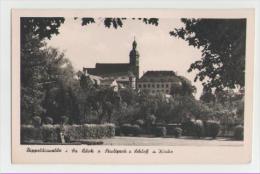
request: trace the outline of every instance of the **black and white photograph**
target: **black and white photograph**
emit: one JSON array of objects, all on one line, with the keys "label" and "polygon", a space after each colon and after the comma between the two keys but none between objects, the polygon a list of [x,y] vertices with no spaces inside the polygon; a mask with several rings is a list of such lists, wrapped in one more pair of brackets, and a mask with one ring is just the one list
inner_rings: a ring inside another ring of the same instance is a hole
[{"label": "black and white photograph", "polygon": [[[37,11],[23,10],[16,10],[13,17],[15,38],[13,49],[17,53],[13,59],[13,128],[13,141],[24,149],[23,153],[34,153],[47,154],[46,152],[78,153],[111,154],[135,154],[162,155],[163,161],[167,159],[167,155],[181,155],[177,147],[190,149],[195,151],[202,150],[201,154],[208,154],[214,149],[224,150],[220,153],[225,153],[231,149],[230,153],[235,153],[234,161],[239,160],[239,155],[245,157],[244,161],[248,161],[247,153],[239,153],[238,149],[250,149],[251,101],[252,93],[252,64],[248,55],[252,56],[252,46],[252,36],[248,34],[252,29],[252,21],[248,14],[252,14],[249,9],[241,15],[227,11],[203,12],[211,15],[196,15],[199,11],[182,12],[190,15],[172,15],[174,10],[150,12],[125,10],[117,11],[95,10],[83,13],[77,11],[64,13],[57,11],[40,10],[37,16]],[[222,160],[223,156],[219,156],[215,160]],[[184,162],[185,155],[180,158]],[[156,155],[151,159],[156,161]],[[152,150],[148,148],[157,148]]]},{"label": "black and white photograph", "polygon": [[245,64],[246,19],[224,19],[184,18],[180,19],[103,17],[98,18],[86,17],[20,17],[21,31],[21,121],[21,144],[66,144],[143,145],[147,146],[152,145],[243,145]]}]

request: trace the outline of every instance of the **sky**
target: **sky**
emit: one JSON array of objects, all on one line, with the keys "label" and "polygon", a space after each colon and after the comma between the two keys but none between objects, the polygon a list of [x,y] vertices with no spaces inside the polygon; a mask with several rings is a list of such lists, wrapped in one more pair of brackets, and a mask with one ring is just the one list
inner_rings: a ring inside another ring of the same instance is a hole
[{"label": "sky", "polygon": [[51,40],[47,40],[47,45],[58,49],[65,52],[66,57],[71,61],[75,71],[82,70],[83,67],[95,67],[96,63],[129,63],[129,53],[132,48],[132,43],[135,38],[137,45],[137,49],[139,52],[140,56],[139,60],[140,76],[146,71],[153,70],[170,70],[174,71],[179,75],[184,76],[190,80],[197,89],[195,96],[198,99],[201,94],[202,90],[201,82],[193,82],[196,72],[187,73],[187,71],[191,63],[201,58],[201,51],[191,46],[189,46],[187,42],[169,35],[169,32],[182,26],[180,19],[174,18],[159,18],[159,26],[149,25],[142,22],[143,21],[128,19],[123,22],[123,27],[115,29],[113,28],[106,28],[103,23],[104,18],[95,18],[96,23],[85,26],[81,26],[81,19],[74,20],[74,18],[65,18],[65,22],[61,26],[59,30],[60,34],[53,36]]}]

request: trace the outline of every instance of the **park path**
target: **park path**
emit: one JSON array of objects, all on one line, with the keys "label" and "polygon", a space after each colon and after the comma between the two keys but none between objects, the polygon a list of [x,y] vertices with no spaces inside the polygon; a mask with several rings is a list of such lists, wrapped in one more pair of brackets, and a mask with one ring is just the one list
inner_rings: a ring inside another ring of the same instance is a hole
[{"label": "park path", "polygon": [[106,139],[99,139],[104,142],[104,145],[129,145],[150,146],[241,146],[243,145],[243,141],[236,141],[226,138],[222,138],[212,139],[208,138],[204,139],[193,139],[189,137],[176,138],[172,138],[152,137],[153,138],[145,137],[122,137],[124,136],[117,137],[117,136],[112,138]]}]

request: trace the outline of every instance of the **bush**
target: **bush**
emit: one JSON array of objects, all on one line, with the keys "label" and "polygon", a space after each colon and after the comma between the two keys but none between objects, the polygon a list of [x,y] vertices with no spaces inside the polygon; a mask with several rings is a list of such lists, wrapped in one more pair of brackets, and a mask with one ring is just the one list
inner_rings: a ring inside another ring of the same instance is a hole
[{"label": "bush", "polygon": [[134,136],[137,136],[141,134],[142,132],[142,131],[139,125],[133,125],[132,128],[132,132]]},{"label": "bush", "polygon": [[154,127],[153,130],[153,134],[158,137],[165,137],[167,133],[167,131],[165,127]]},{"label": "bush", "polygon": [[42,140],[42,137],[40,128],[37,128],[32,125],[21,125],[21,143],[24,143],[25,141],[34,140]]},{"label": "bush", "polygon": [[61,124],[65,125],[68,124],[69,118],[70,117],[65,116],[61,116]]},{"label": "bush", "polygon": [[168,124],[166,127],[167,131],[167,135],[175,135],[175,130],[176,128],[181,126],[181,124]]},{"label": "bush", "polygon": [[237,140],[243,140],[244,138],[244,129],[242,125],[239,125],[235,127],[234,132],[234,139]]},{"label": "bush", "polygon": [[195,127],[194,122],[190,121],[186,121],[182,123],[181,127],[183,131],[183,135],[188,136],[195,136],[194,127]]},{"label": "bush", "polygon": [[40,116],[34,116],[32,119],[32,123],[34,126],[35,127],[40,127],[41,125],[41,121],[42,121]]},{"label": "bush", "polygon": [[206,136],[213,137],[211,138],[216,138],[220,131],[220,124],[218,122],[214,121],[207,121],[207,123],[206,121],[204,125],[205,127],[205,132]]},{"label": "bush", "polygon": [[150,115],[146,117],[146,122],[149,124],[154,125],[156,120],[156,117],[154,115]]},{"label": "bush", "polygon": [[49,125],[42,125],[41,130],[42,138],[43,142],[60,142],[62,141],[59,141],[60,137],[60,130],[61,130],[59,125],[53,125],[47,124]]},{"label": "bush", "polygon": [[127,136],[130,135],[138,136],[139,135],[143,132],[142,131],[139,125],[133,125],[127,124],[123,124],[121,127],[121,133],[122,133]]},{"label": "bush", "polygon": [[122,134],[127,135],[125,136],[132,134],[131,127],[132,127],[131,124],[123,124],[120,129]]},{"label": "bush", "polygon": [[84,138],[100,138],[111,137],[115,136],[115,128],[114,124],[103,124],[99,125],[93,124],[85,124],[83,125],[84,133]]},{"label": "bush", "polygon": [[143,127],[145,122],[143,121],[145,120],[139,119],[135,121],[135,124],[140,125],[138,126]]},{"label": "bush", "polygon": [[45,120],[45,124],[53,124],[53,119],[50,117],[46,117]]},{"label": "bush", "polygon": [[177,138],[181,137],[182,135],[183,130],[181,128],[177,127],[174,129],[174,136]]},{"label": "bush", "polygon": [[70,140],[75,140],[93,138],[93,139],[98,138],[113,137],[115,134],[115,126],[112,124],[95,125],[93,124],[86,124],[84,125],[64,125],[66,126],[62,127],[59,125],[42,125],[42,127],[38,128],[36,128],[31,125],[22,125],[21,128],[21,142],[27,141],[30,140],[41,140],[44,142],[61,142],[60,132],[64,132],[64,136],[65,142],[70,142]]},{"label": "bush", "polygon": [[121,134],[121,130],[119,126],[116,126],[115,129],[115,134],[116,136],[120,136]]},{"label": "bush", "polygon": [[194,121],[193,129],[196,137],[197,136],[199,138],[201,138],[203,136],[204,132],[204,125],[202,121],[203,120],[198,120]]},{"label": "bush", "polygon": [[64,128],[64,134],[70,137],[71,140],[75,140],[82,139],[84,136],[84,130],[82,125],[65,125]]}]

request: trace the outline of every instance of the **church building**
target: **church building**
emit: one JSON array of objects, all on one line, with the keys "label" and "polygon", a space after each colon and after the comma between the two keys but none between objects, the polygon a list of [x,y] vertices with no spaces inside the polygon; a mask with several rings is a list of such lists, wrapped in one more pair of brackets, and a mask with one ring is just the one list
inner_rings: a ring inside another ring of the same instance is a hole
[{"label": "church building", "polygon": [[100,77],[103,79],[99,82],[102,86],[102,80],[105,81],[109,81],[109,80],[113,81],[115,80],[118,85],[122,88],[126,87],[130,87],[134,89],[136,89],[136,82],[139,78],[139,58],[140,56],[138,51],[137,50],[137,42],[134,40],[132,44],[132,49],[129,54],[129,63],[96,63],[95,68],[83,68],[83,73],[84,71],[85,75],[96,76]]}]

